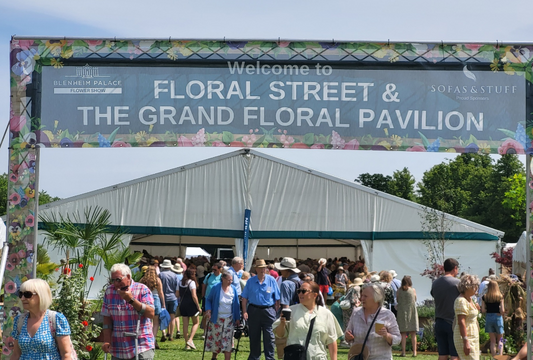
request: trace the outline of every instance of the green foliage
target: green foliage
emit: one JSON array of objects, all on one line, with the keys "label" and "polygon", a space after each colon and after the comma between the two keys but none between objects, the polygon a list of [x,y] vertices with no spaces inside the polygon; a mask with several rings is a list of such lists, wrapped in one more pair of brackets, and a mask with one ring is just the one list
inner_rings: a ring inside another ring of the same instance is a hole
[{"label": "green foliage", "polygon": [[54,263],[50,261],[50,258],[46,249],[40,245],[37,249],[37,276],[49,282],[50,283],[52,279],[51,279],[55,269],[59,267],[59,264]]},{"label": "green foliage", "polygon": [[365,186],[370,187],[374,189],[379,191],[388,192],[389,188],[389,184],[392,179],[391,176],[385,176],[381,174],[374,174],[364,173],[359,175],[355,181]]},{"label": "green foliage", "polygon": [[422,337],[418,343],[418,349],[421,351],[437,351],[437,343],[435,333],[435,324],[433,320],[429,320],[424,328]]},{"label": "green foliage", "polygon": [[435,306],[421,305],[422,306],[417,306],[417,312],[419,317],[430,318],[434,318],[435,316]]},{"label": "green foliage", "polygon": [[101,307],[101,300],[103,296],[103,291],[100,292],[100,301],[92,302],[85,301],[92,285],[89,276],[89,265],[95,266],[95,274],[99,269],[102,263],[108,271],[115,262],[123,262],[127,259],[134,262],[142,255],[131,255],[128,248],[124,245],[121,238],[123,233],[119,228],[113,232],[110,229],[110,212],[99,207],[92,208],[88,207],[81,216],[79,213],[57,218],[53,215],[40,217],[46,237],[45,244],[59,251],[66,259],[59,278],[56,293],[58,300],[54,305],[53,309],[62,312],[67,318],[71,327],[71,338],[80,359],[98,358],[98,353],[93,353],[97,348],[91,340],[100,334],[100,327],[92,323],[92,313]]},{"label": "green foliage", "polygon": [[414,191],[415,179],[414,177],[406,167],[402,168],[404,169],[398,171],[394,171],[392,179],[389,183],[388,193],[392,195],[397,196],[404,199],[415,201],[416,199]]},{"label": "green foliage", "polygon": [[516,225],[520,227],[525,227],[523,214],[521,212],[525,209],[526,203],[526,178],[525,174],[521,173],[519,174],[515,174],[510,178],[506,179],[509,183],[509,190],[505,192],[505,197],[502,203],[504,207],[512,211],[513,212],[509,215],[516,221]]},{"label": "green foliage", "polygon": [[60,312],[65,315],[69,323],[71,330],[71,339],[77,354],[80,359],[91,359],[91,354],[87,350],[89,346],[94,348],[94,343],[92,340],[98,336],[101,330],[99,326],[93,324],[91,318],[92,314],[89,310],[88,303],[85,301],[80,302],[79,295],[84,293],[86,282],[82,268],[78,267],[73,270],[65,266],[63,273],[59,277],[58,282],[60,289],[53,297],[57,299],[52,306],[53,310]]},{"label": "green foliage", "polygon": [[521,177],[519,176],[516,181],[512,180],[515,175],[524,175],[524,168],[516,155],[502,155],[495,164],[489,155],[469,154],[462,154],[451,160],[437,165],[425,172],[422,180],[418,185],[419,203],[428,207],[436,209],[494,228],[505,232],[504,241],[515,242],[522,232],[522,227],[525,222],[525,202],[521,203],[512,199],[506,201],[514,206],[507,207],[502,205],[509,194],[519,200],[521,195],[512,192],[518,190],[517,185]]},{"label": "green foliage", "polygon": [[408,200],[415,201],[416,197],[414,191],[415,179],[406,167],[401,170],[394,171],[393,176],[385,176],[381,174],[374,174],[364,173],[359,175],[355,181],[365,186],[397,196]]}]

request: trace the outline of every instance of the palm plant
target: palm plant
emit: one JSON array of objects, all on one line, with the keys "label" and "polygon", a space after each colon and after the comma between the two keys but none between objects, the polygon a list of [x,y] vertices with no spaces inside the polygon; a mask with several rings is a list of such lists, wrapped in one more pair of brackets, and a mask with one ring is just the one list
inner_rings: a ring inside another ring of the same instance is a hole
[{"label": "palm plant", "polygon": [[45,244],[59,251],[60,253],[65,255],[65,266],[70,269],[82,264],[83,279],[87,280],[89,276],[89,265],[95,266],[94,271],[95,274],[99,271],[103,261],[104,264],[108,263],[109,255],[114,253],[118,250],[129,249],[122,243],[122,238],[125,233],[119,226],[113,230],[110,222],[111,213],[107,210],[97,206],[93,208],[89,207],[85,209],[82,216],[77,212],[68,216],[59,215],[59,219],[55,214],[39,216],[46,236]]}]

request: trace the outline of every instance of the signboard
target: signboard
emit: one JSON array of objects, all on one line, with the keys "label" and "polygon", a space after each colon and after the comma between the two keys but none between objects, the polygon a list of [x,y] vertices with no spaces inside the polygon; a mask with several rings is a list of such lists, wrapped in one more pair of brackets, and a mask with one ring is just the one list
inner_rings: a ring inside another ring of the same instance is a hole
[{"label": "signboard", "polygon": [[[453,150],[463,152],[465,147],[475,145],[483,152],[495,152],[509,133],[517,131],[517,122],[526,120],[526,84],[523,74],[508,75],[503,72],[472,71],[465,65],[460,71],[444,70],[367,70],[333,66],[324,64],[229,61],[215,66],[95,66],[89,65],[42,69],[41,131],[38,141],[44,145],[75,146],[91,145],[98,146],[128,145],[139,146],[161,145],[170,146],[270,146],[306,148],[410,150],[438,151]],[[518,126],[523,136],[518,140],[519,152],[527,148],[524,126]],[[58,137],[52,133],[59,132],[72,136]]]},{"label": "signboard", "polygon": [[370,149],[420,151],[468,151],[495,152],[502,147],[502,139],[517,131],[515,152],[523,152],[527,147],[524,126],[516,123],[526,119],[526,82],[521,72],[510,76],[502,72],[472,71],[465,65],[460,71],[446,70],[366,70],[332,66],[324,64],[229,61],[215,66],[95,66],[43,67],[41,83],[41,129],[37,141],[45,146],[188,146],[229,146],[340,149]]}]

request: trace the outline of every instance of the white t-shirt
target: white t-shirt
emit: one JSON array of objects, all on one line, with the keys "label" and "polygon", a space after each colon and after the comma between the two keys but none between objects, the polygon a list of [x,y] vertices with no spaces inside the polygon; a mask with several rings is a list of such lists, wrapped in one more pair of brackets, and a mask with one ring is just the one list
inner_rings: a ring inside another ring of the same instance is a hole
[{"label": "white t-shirt", "polygon": [[187,280],[187,282],[185,286],[182,285],[181,280],[179,285],[182,287],[186,287],[188,286],[191,291],[196,289],[196,283],[191,280]]},{"label": "white t-shirt", "polygon": [[231,316],[232,316],[232,306],[234,298],[234,296],[233,289],[230,287],[228,292],[226,294],[222,288],[221,287],[220,294],[219,302],[218,317],[221,318],[227,318]]}]

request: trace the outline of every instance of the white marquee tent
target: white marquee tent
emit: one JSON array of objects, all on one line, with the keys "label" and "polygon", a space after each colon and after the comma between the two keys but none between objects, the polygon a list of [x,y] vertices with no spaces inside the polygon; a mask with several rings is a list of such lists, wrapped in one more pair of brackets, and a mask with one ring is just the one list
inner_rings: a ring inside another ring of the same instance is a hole
[{"label": "white marquee tent", "polygon": [[[79,212],[90,206],[100,206],[110,211],[112,224],[126,229],[129,233],[130,247],[135,250],[145,249],[155,255],[172,255],[185,254],[185,247],[215,245],[227,248],[235,244],[235,240],[243,237],[244,209],[251,209],[250,231],[251,251],[256,248],[256,256],[268,259],[284,256],[303,258],[335,257],[346,256],[350,258],[364,257],[370,270],[394,269],[400,276],[411,275],[420,300],[429,297],[430,280],[419,275],[426,267],[426,251],[422,240],[425,236],[421,220],[424,208],[415,203],[278,159],[253,150],[243,149],[210,159],[41,206],[39,213],[59,216]],[[495,265],[489,254],[498,250],[502,232],[450,215],[445,215],[449,222],[449,240],[445,255],[459,259],[462,270],[482,275]],[[236,248],[242,252],[242,245]]]}]

